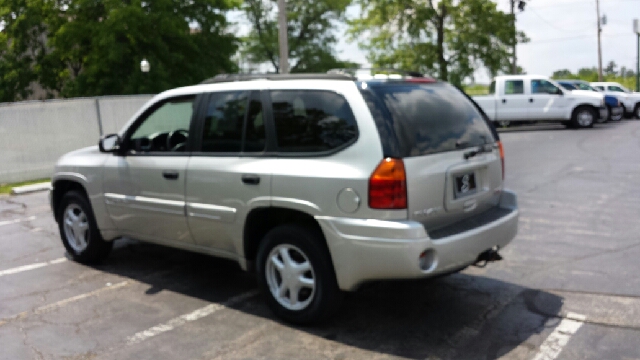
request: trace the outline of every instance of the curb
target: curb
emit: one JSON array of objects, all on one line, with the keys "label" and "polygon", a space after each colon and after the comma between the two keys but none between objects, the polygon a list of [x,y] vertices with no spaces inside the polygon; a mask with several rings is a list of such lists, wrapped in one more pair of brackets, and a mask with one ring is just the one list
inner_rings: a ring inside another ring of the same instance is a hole
[{"label": "curb", "polygon": [[12,188],[11,191],[11,195],[21,195],[30,193],[34,192],[50,190],[51,188],[51,183],[49,182],[42,182],[44,183],[40,183],[22,186]]}]

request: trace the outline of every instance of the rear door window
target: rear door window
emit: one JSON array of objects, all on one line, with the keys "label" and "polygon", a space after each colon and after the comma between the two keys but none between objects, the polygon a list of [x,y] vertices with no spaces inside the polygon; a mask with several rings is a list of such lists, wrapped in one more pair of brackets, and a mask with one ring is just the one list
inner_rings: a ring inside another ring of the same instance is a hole
[{"label": "rear door window", "polygon": [[400,157],[418,156],[456,150],[492,143],[495,139],[486,121],[476,107],[461,91],[446,83],[421,84],[399,83],[387,83],[375,84],[371,83],[362,92],[376,123],[382,142],[385,156]]},{"label": "rear door window", "polygon": [[270,92],[273,109],[273,116],[275,124],[278,151],[288,153],[311,153],[324,152],[339,149],[353,142],[357,137],[357,128],[355,118],[349,105],[344,97],[336,93],[328,91],[304,90],[274,90]]},{"label": "rear door window", "polygon": [[524,94],[524,81],[522,80],[506,80],[505,83],[505,87],[504,91],[505,95],[509,95]]}]

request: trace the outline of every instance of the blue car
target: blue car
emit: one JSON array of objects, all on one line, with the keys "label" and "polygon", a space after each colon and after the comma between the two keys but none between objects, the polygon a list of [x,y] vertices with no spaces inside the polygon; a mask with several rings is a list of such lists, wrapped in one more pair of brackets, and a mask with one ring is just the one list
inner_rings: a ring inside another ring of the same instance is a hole
[{"label": "blue car", "polygon": [[[624,107],[622,105],[620,101],[616,96],[612,95],[605,95],[605,103],[608,111],[608,115],[605,121],[618,121],[622,119],[624,111]],[[580,80],[557,80],[557,82],[567,90],[577,90],[590,91],[599,92],[591,86],[588,82]]]}]

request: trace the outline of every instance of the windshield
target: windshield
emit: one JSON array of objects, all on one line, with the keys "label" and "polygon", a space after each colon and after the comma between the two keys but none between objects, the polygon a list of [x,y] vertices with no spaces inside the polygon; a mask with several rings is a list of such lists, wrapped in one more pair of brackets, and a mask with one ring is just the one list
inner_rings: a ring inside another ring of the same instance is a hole
[{"label": "windshield", "polygon": [[575,87],[580,90],[594,91],[598,91],[592,87],[591,86],[584,83],[579,82],[575,82],[577,83],[574,83]]},{"label": "windshield", "polygon": [[574,85],[567,83],[559,83],[562,87],[568,90],[576,90],[576,87]]},{"label": "windshield", "polygon": [[495,141],[493,133],[482,115],[471,101],[461,91],[446,83],[415,84],[401,82],[399,83],[361,83],[362,93],[370,109],[378,128],[386,156],[411,157],[462,149],[481,145]]}]

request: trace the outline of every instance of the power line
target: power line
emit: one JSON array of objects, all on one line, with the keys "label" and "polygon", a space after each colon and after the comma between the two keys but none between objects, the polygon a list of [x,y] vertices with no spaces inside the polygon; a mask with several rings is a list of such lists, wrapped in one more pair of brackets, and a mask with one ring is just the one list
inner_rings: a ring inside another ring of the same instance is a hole
[{"label": "power line", "polygon": [[[547,43],[560,42],[575,40],[579,39],[592,38],[595,36],[593,35],[581,35],[577,36],[568,37],[560,38],[547,39],[537,40],[533,40],[529,42],[525,43],[520,43],[517,45],[534,45]],[[613,34],[602,34],[606,37],[629,36],[634,34],[628,33],[615,33]]]},{"label": "power line", "polygon": [[565,32],[580,32],[593,28],[591,24],[588,28],[584,28],[576,30],[569,30],[557,27],[556,25],[542,17],[538,12],[531,8],[530,10],[539,18],[544,22],[557,30]]}]

